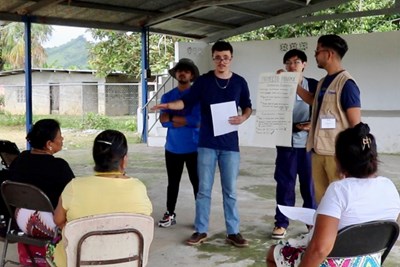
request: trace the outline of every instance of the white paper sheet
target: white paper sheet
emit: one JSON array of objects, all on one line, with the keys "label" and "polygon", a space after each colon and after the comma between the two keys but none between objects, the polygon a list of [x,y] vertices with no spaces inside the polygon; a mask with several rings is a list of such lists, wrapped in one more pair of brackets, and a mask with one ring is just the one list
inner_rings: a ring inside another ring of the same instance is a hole
[{"label": "white paper sheet", "polygon": [[213,125],[214,132],[214,136],[217,136],[229,133],[238,130],[238,125],[233,125],[229,123],[229,117],[236,116],[238,115],[237,110],[236,102],[234,101],[230,101],[228,102],[227,102],[215,104],[210,105]]},{"label": "white paper sheet", "polygon": [[308,225],[314,225],[314,220],[315,210],[313,209],[298,207],[294,207],[288,206],[278,205],[279,210],[287,217],[290,219],[300,221]]},{"label": "white paper sheet", "polygon": [[284,72],[279,74],[273,73],[262,73],[259,78],[257,102],[256,123],[256,127],[252,145],[258,146],[275,148],[275,146],[291,146],[292,138],[292,116],[296,93],[297,86],[299,77],[299,73],[295,72]]}]

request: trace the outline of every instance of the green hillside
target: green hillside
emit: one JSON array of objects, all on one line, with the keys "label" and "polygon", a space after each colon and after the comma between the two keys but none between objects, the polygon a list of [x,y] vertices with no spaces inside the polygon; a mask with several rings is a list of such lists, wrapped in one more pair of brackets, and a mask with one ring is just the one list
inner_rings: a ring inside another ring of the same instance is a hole
[{"label": "green hillside", "polygon": [[53,68],[78,69],[89,69],[88,62],[88,46],[90,45],[82,35],[74,39],[63,45],[51,48],[46,48],[46,52],[48,56],[47,61],[47,66]]}]

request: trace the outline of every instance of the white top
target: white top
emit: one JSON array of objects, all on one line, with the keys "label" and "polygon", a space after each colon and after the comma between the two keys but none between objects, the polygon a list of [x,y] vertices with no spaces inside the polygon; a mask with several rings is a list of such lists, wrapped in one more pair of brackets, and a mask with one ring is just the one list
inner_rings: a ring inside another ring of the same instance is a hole
[{"label": "white top", "polygon": [[329,186],[318,208],[316,213],[334,217],[339,219],[339,230],[347,226],[375,220],[397,220],[400,213],[400,199],[399,194],[395,186],[391,180],[385,177],[380,176],[375,178],[347,178],[333,182]]}]

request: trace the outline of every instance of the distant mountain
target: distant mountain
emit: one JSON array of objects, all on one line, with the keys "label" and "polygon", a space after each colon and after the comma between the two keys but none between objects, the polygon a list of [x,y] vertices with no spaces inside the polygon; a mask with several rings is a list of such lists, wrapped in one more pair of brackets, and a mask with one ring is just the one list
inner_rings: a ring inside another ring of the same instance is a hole
[{"label": "distant mountain", "polygon": [[88,69],[88,48],[91,43],[87,42],[83,35],[71,40],[67,43],[60,46],[45,49],[48,57],[46,62],[48,66],[52,68],[81,69]]}]

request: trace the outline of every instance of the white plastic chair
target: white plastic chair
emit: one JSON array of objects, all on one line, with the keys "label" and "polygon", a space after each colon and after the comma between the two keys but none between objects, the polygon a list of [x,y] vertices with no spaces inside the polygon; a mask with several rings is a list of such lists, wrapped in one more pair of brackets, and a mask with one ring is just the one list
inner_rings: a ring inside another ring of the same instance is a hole
[{"label": "white plastic chair", "polygon": [[67,258],[67,267],[77,267],[87,265],[96,265],[126,267],[138,266],[139,267],[146,266],[148,259],[149,250],[154,234],[154,222],[153,217],[139,214],[123,213],[112,213],[108,214],[90,216],[71,221],[67,223],[63,231],[63,241]]}]

